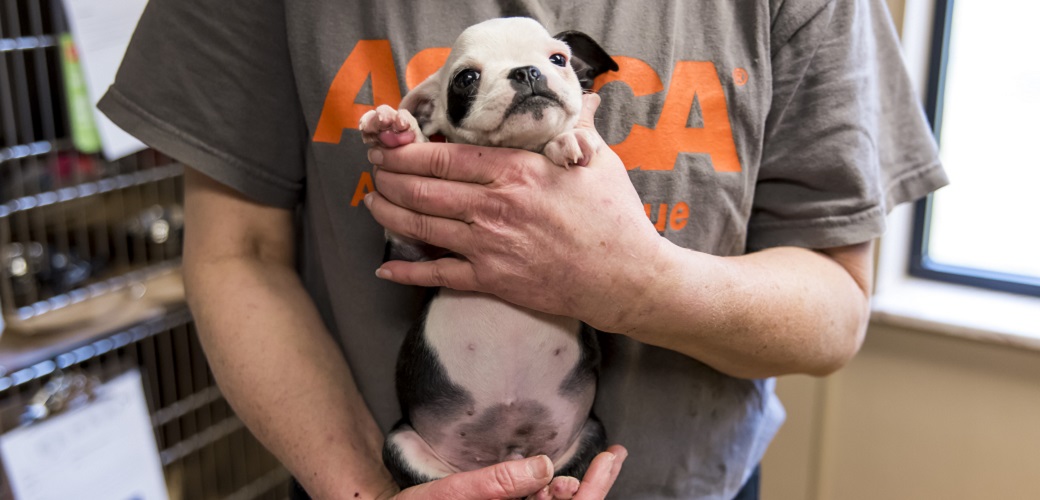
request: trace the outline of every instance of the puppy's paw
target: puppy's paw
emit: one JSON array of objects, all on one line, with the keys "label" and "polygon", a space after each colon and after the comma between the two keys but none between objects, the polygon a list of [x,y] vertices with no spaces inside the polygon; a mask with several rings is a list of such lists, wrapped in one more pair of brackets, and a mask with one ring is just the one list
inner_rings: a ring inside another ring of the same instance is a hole
[{"label": "puppy's paw", "polygon": [[363,115],[359,123],[363,142],[371,146],[379,146],[387,148],[392,148],[415,142],[426,142],[426,138],[423,134],[414,116],[406,109],[395,109],[387,105],[380,105],[374,110],[369,111]]},{"label": "puppy's paw", "polygon": [[578,166],[587,166],[591,158],[602,144],[602,140],[599,135],[592,131],[583,129],[572,129],[557,136],[546,145],[543,152],[553,163],[563,167]]},{"label": "puppy's paw", "polygon": [[528,497],[528,500],[567,500],[572,499],[579,489],[580,481],[574,477],[566,476],[558,476],[553,479],[550,484],[534,495]]}]

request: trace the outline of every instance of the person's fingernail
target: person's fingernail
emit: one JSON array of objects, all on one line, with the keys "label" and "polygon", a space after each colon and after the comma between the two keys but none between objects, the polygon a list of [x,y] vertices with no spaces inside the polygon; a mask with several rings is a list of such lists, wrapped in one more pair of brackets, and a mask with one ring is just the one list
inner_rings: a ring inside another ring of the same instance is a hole
[{"label": "person's fingernail", "polygon": [[377,148],[371,148],[368,153],[368,158],[370,162],[377,166],[382,164],[383,160],[383,151]]},{"label": "person's fingernail", "polygon": [[547,456],[541,455],[527,461],[527,470],[532,478],[541,480],[549,478],[552,473],[552,466],[551,462]]},{"label": "person's fingernail", "polygon": [[369,193],[364,196],[363,201],[366,207],[371,207],[372,201],[374,195],[373,193]]},{"label": "person's fingernail", "polygon": [[392,278],[392,273],[388,270],[380,268],[375,271],[376,276],[381,279],[388,280]]}]

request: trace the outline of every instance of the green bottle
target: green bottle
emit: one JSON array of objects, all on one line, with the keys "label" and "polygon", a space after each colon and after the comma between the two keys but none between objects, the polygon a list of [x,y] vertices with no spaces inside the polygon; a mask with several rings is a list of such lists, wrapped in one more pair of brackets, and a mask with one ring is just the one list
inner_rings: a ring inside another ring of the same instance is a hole
[{"label": "green bottle", "polygon": [[100,139],[93,115],[93,106],[89,97],[77,52],[71,34],[65,33],[59,36],[65,90],[68,106],[69,119],[73,144],[78,151],[87,154],[98,153],[101,149]]}]

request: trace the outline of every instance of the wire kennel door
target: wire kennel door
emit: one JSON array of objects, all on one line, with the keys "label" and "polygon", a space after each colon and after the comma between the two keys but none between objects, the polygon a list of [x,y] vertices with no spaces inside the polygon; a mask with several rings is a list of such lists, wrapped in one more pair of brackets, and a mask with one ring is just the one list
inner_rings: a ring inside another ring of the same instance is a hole
[{"label": "wire kennel door", "polygon": [[[161,318],[120,331],[58,356],[0,378],[0,406],[8,414],[0,414],[0,421],[14,421],[36,392],[53,377],[77,373],[108,380],[134,367],[142,373],[147,398],[171,500],[221,499],[242,500],[250,499],[275,500],[286,498],[289,474],[247,431],[223,398],[210,373],[188,312],[183,308]],[[12,496],[4,479],[0,476],[0,500],[10,500]],[[55,480],[60,480],[61,471],[55,471]]]},{"label": "wire kennel door", "polygon": [[[109,162],[94,152],[82,152],[75,145],[70,107],[77,101],[66,92],[66,63],[76,55],[62,42],[68,30],[59,0],[0,0],[0,312],[7,327],[0,336],[0,408],[22,407],[46,382],[63,373],[93,374],[104,380],[135,366],[142,373],[166,478],[173,499],[273,499],[286,497],[288,475],[239,422],[213,382],[186,308],[176,294],[150,301],[141,300],[141,294],[155,294],[154,281],[178,281],[183,223],[183,165],[151,149]],[[6,483],[0,480],[0,499],[12,498]],[[22,350],[10,356],[12,344]]]},{"label": "wire kennel door", "polygon": [[72,143],[67,99],[63,90],[62,51],[57,41],[65,26],[57,0],[0,0],[0,271],[0,302],[10,327],[127,285],[126,275],[143,277],[178,264],[183,217],[180,206],[182,166],[150,149],[110,163],[97,154],[79,153]]}]

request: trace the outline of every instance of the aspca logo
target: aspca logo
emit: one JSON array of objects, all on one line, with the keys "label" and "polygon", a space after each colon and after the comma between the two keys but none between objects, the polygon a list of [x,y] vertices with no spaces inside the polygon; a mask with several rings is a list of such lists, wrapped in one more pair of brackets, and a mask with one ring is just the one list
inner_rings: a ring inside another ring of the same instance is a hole
[{"label": "aspca logo", "polygon": [[[680,154],[707,155],[715,172],[741,172],[741,167],[732,134],[725,95],[714,63],[706,61],[677,61],[658,120],[653,129],[633,123],[625,140],[610,146],[620,157],[629,170],[672,171]],[[364,113],[382,104],[398,107],[402,97],[389,40],[362,40],[357,43],[337,73],[328,92],[313,138],[313,142],[339,144],[344,129],[354,130]],[[666,91],[661,78],[651,66],[637,58],[613,56],[619,65],[618,71],[602,75],[595,81],[594,90],[610,85],[626,84],[636,99]],[[679,199],[643,204],[646,214],[659,232],[684,230],[692,215],[690,204]],[[408,89],[414,88],[443,65],[447,59],[450,48],[427,48],[414,56],[405,67],[405,82]],[[373,180],[369,171],[361,171],[351,202],[351,207],[358,207],[366,194],[374,190]],[[366,81],[370,83],[372,104],[356,102]],[[702,126],[690,128],[688,121],[694,106],[699,106]],[[746,71],[738,68],[733,74],[735,84],[742,87],[750,78]]]},{"label": "aspca logo", "polygon": [[[629,169],[672,171],[680,154],[701,154],[709,156],[713,169],[718,172],[740,172],[741,166],[733,139],[725,95],[714,63],[707,61],[676,61],[659,119],[653,129],[633,123],[626,138],[612,147]],[[364,113],[381,104],[397,107],[402,97],[389,40],[361,40],[355,46],[336,75],[329,90],[313,138],[314,142],[339,144],[344,129],[354,129]],[[652,67],[637,58],[622,56],[614,56],[620,67],[619,71],[601,75],[595,82],[594,91],[608,85],[625,84],[638,97],[656,94],[665,90],[662,80]],[[451,49],[438,47],[426,49],[415,55],[406,66],[405,81],[408,88],[413,88],[443,65]],[[373,104],[365,104],[356,102],[366,81],[370,81]],[[701,127],[688,127],[688,120],[694,105],[699,106],[703,123]],[[748,74],[741,68],[734,73],[740,86],[747,82]]]}]

